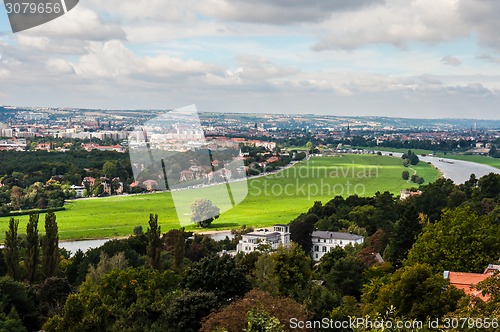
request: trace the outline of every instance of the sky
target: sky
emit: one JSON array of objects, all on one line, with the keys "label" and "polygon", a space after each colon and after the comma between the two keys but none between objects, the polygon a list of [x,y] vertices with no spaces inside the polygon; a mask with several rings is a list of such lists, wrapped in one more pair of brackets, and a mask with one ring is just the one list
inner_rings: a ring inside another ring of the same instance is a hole
[{"label": "sky", "polygon": [[63,16],[43,25],[12,34],[5,9],[0,5],[0,105],[95,108],[102,109],[172,109],[195,104],[200,112],[303,113],[361,116],[383,116],[417,118],[465,118],[500,119],[500,19],[500,0],[225,0],[81,0],[75,8]]}]

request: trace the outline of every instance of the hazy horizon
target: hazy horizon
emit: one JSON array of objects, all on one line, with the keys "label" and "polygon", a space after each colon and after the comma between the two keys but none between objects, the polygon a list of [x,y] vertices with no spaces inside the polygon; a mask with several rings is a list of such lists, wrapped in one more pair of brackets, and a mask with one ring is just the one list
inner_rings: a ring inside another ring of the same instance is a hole
[{"label": "hazy horizon", "polygon": [[309,1],[276,0],[272,1],[225,0],[147,1],[134,2],[89,0],[81,3],[65,15],[41,26],[14,34],[10,30],[5,8],[0,5],[0,78],[4,83],[0,92],[0,101],[5,104],[45,107],[66,107],[100,109],[174,109],[195,103],[201,112],[278,113],[298,114],[309,113],[342,116],[378,116],[431,119],[449,118],[498,120],[500,100],[500,41],[497,36],[500,2],[472,0],[416,0],[405,2],[395,0]]}]

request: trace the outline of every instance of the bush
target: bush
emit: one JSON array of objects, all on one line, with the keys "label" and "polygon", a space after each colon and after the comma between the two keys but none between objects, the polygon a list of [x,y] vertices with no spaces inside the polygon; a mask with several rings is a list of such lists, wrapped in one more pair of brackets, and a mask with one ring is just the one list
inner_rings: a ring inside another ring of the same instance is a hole
[{"label": "bush", "polygon": [[402,177],[404,180],[408,180],[409,178],[409,172],[405,170],[405,171],[402,172]]}]

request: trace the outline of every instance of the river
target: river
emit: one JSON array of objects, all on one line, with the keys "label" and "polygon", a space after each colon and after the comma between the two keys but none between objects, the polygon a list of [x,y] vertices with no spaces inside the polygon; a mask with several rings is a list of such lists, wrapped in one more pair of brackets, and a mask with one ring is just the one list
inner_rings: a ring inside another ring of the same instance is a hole
[{"label": "river", "polygon": [[[98,239],[94,240],[90,240],[70,241],[59,241],[59,247],[63,248],[69,251],[73,254],[80,249],[84,252],[92,248],[96,248],[101,246],[108,241],[113,239]],[[226,236],[231,239],[235,236],[229,231],[219,231],[215,232],[211,232],[206,236],[210,237],[216,241],[224,240]]]},{"label": "river", "polygon": [[[453,180],[457,184],[463,183],[469,179],[471,174],[475,174],[476,178],[479,178],[490,173],[500,173],[500,170],[494,167],[487,165],[466,161],[444,158],[429,156],[423,157],[419,156],[420,161],[429,162],[434,166],[442,173],[444,177]],[[391,154],[395,157],[401,157],[402,153],[381,152],[383,155],[387,155]]]}]

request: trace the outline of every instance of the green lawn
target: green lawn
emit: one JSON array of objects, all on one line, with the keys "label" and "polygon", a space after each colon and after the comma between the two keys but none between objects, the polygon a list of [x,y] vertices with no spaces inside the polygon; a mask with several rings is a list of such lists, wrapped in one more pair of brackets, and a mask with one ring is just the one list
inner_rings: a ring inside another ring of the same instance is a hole
[{"label": "green lawn", "polygon": [[[402,180],[401,173],[405,169],[400,158],[371,155],[345,155],[340,157],[321,157],[302,162],[277,174],[249,179],[247,197],[236,207],[222,214],[212,225],[211,229],[222,229],[235,228],[244,225],[260,227],[280,223],[287,223],[310,208],[315,200],[325,202],[337,195],[347,196],[353,194],[364,196],[372,195],[376,192],[389,191],[399,195],[400,189],[415,186],[413,183]],[[129,196],[119,196],[95,199],[82,199],[68,202],[65,211],[56,212],[59,227],[60,239],[77,239],[104,238],[130,235],[134,227],[140,225],[146,230],[150,213],[157,213],[163,232],[180,226],[170,192]],[[413,169],[428,182],[432,182],[439,177],[439,173],[430,165],[421,163]],[[0,241],[4,238],[9,218],[0,218]],[[218,190],[225,190],[225,186],[217,186],[203,189],[216,198]],[[24,233],[28,216],[20,216],[19,233]],[[191,230],[197,229],[191,223],[186,229]],[[43,216],[41,216],[40,231],[43,231]],[[188,191],[184,191],[186,195],[185,199],[191,198]]]},{"label": "green lawn", "polygon": [[[493,158],[488,156],[470,155],[466,155],[454,153],[449,153],[445,154],[442,152],[437,152],[435,155],[436,157],[447,158],[451,159],[468,161],[491,166],[500,169],[500,158]],[[377,147],[358,147],[367,150],[375,150],[391,152],[397,152],[404,153],[408,151],[408,149],[399,148]],[[413,152],[419,155],[424,154],[430,154],[435,153],[430,150],[412,149]]]}]

